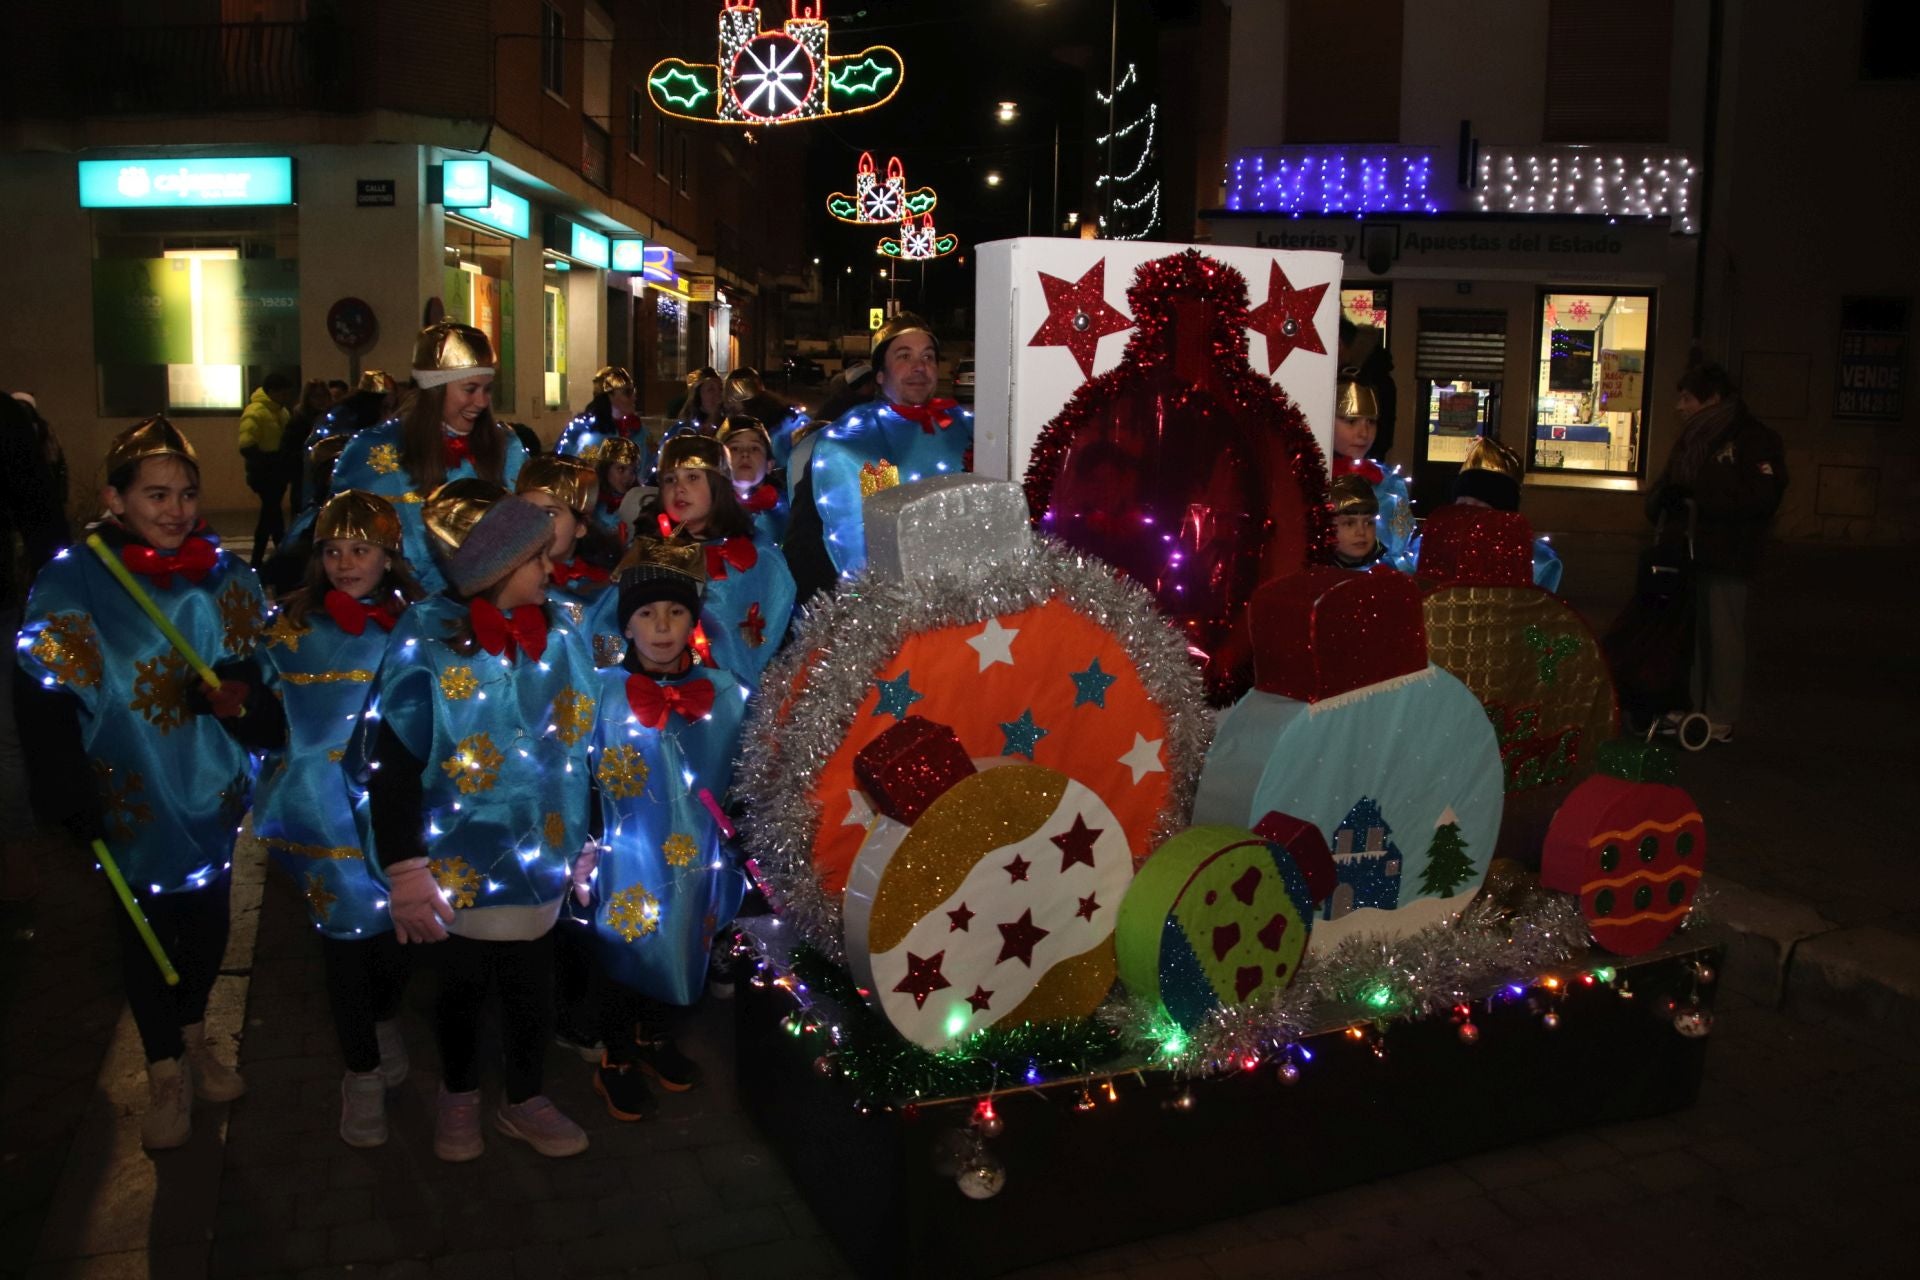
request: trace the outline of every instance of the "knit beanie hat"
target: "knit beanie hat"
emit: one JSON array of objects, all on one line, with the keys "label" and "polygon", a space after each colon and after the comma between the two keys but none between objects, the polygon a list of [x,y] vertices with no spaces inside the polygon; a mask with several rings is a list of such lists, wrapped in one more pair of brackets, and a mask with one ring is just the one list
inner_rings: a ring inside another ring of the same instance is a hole
[{"label": "knit beanie hat", "polygon": [[489,506],[445,562],[446,575],[458,593],[466,597],[474,597],[500,581],[549,545],[553,536],[552,519],[545,510],[518,497],[503,497]]},{"label": "knit beanie hat", "polygon": [[694,615],[698,615],[706,586],[704,549],[695,544],[636,537],[612,573],[618,587],[617,620],[622,631],[635,612],[644,605],[664,600],[682,604]]}]

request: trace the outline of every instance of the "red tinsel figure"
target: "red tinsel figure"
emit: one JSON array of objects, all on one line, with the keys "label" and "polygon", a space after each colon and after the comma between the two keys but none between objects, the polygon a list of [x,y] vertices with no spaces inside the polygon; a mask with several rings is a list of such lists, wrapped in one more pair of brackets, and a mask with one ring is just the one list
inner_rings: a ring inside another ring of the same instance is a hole
[{"label": "red tinsel figure", "polygon": [[1251,674],[1247,606],[1256,585],[1332,557],[1326,462],[1303,416],[1275,383],[1248,365],[1248,289],[1241,273],[1195,250],[1142,264],[1127,295],[1136,326],[1119,367],[1084,384],[1037,441],[1024,482],[1038,529],[1113,564],[1154,593],[1160,609],[1185,630],[1215,700],[1230,700],[1247,687]]}]

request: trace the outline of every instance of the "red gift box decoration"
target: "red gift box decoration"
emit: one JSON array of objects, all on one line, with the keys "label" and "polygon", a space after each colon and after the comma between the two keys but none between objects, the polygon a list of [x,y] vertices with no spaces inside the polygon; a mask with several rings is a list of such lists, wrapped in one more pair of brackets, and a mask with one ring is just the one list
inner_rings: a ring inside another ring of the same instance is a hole
[{"label": "red gift box decoration", "polygon": [[1336,889],[1338,873],[1330,847],[1318,826],[1275,809],[1267,813],[1253,828],[1254,833],[1269,844],[1279,845],[1286,850],[1305,879],[1313,902],[1325,902]]},{"label": "red gift box decoration", "polygon": [[978,771],[952,727],[917,716],[907,716],[872,740],[857,753],[853,766],[856,779],[881,813],[910,826],[933,801],[958,782]]},{"label": "red gift box decoration", "polygon": [[1435,510],[1426,518],[1422,532],[1417,573],[1421,578],[1444,584],[1527,586],[1533,582],[1533,535],[1529,522],[1519,513],[1465,505],[1450,505]]},{"label": "red gift box decoration", "polygon": [[1425,621],[1419,589],[1413,580],[1387,566],[1363,573],[1318,566],[1265,584],[1255,593],[1250,608],[1254,647],[1255,687],[1262,691],[1310,703],[1426,669],[1428,661]]}]

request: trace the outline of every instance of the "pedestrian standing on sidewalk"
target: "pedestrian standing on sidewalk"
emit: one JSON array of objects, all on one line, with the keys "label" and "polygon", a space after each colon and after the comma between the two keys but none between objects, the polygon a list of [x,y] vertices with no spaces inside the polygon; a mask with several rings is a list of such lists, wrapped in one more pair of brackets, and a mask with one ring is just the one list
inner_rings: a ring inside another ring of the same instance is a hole
[{"label": "pedestrian standing on sidewalk", "polygon": [[370,877],[362,840],[364,814],[341,763],[387,649],[388,636],[406,609],[423,595],[401,556],[401,523],[391,503],[378,496],[349,490],[326,501],[313,524],[314,548],[302,586],[288,597],[267,632],[263,655],[270,685],[283,699],[288,735],[279,753],[265,762],[254,808],[254,833],[305,898],[320,941],[329,1002],[345,1067],[341,1088],[340,1137],[350,1146],[371,1148],[387,1141],[385,1093],[405,1081],[408,1055],[396,1020],[413,955],[395,939],[383,888]]},{"label": "pedestrian standing on sidewalk", "polygon": [[325,381],[314,379],[305,383],[299,402],[291,411],[280,445],[280,465],[289,487],[288,510],[296,516],[313,500],[305,491],[305,459],[309,440],[320,423],[334,408],[335,402]]},{"label": "pedestrian standing on sidewalk", "polygon": [[1692,676],[1692,707],[1709,719],[1711,741],[1730,742],[1741,711],[1747,643],[1745,624],[1749,582],[1760,561],[1770,524],[1789,483],[1781,438],[1749,412],[1727,372],[1718,364],[1695,362],[1679,378],[1676,408],[1684,424],[1658,480],[1649,491],[1646,507],[1649,519],[1684,523],[1692,513],[1697,641]]},{"label": "pedestrian standing on sidewalk", "polygon": [[713,938],[731,922],[744,896],[745,878],[724,849],[715,810],[726,798],[748,690],[724,669],[695,663],[689,645],[706,586],[705,549],[697,545],[642,537],[636,539],[615,573],[620,623],[628,643],[624,660],[599,672],[599,713],[594,735],[597,847],[592,865],[575,864],[576,899],[591,911],[603,1054],[594,1085],[615,1120],[639,1121],[654,1109],[647,1078],[673,1093],[692,1089],[699,1070],[675,1045],[673,1032],[680,1010],[695,1003],[705,988]]},{"label": "pedestrian standing on sidewalk", "polygon": [[547,598],[553,523],[546,512],[521,498],[502,497],[486,506],[442,565],[451,591],[416,604],[397,626],[374,686],[380,720],[366,722],[349,749],[349,762],[369,786],[372,850],[399,942],[436,945],[440,985],[434,1017],[443,1075],[435,1126],[435,1153],[445,1161],[467,1161],[482,1155],[479,1037],[483,1008],[497,995],[504,1066],[503,1096],[494,1127],[552,1157],[578,1154],[588,1137],[543,1094],[544,1061],[553,1020],[554,983],[551,935],[587,832],[589,757],[597,681],[585,637]]},{"label": "pedestrian standing on sidewalk", "polygon": [[285,518],[281,504],[288,488],[288,471],[282,451],[283,438],[291,417],[289,408],[295,397],[295,381],[282,373],[268,374],[242,411],[238,429],[238,447],[244,462],[246,483],[261,501],[255,528],[251,565],[257,569],[266,557],[269,543],[277,545],[285,538]]},{"label": "pedestrian standing on sidewalk", "polygon": [[203,1021],[226,946],[234,833],[246,809],[252,768],[248,747],[269,745],[283,733],[278,702],[268,692],[252,657],[261,634],[264,600],[253,571],[223,550],[199,516],[199,470],[193,447],[170,422],[156,416],[116,436],[105,459],[104,516],[93,531],[221,681],[211,696],[181,655],[90,548],[69,549],[46,566],[32,589],[18,646],[19,662],[46,692],[49,730],[34,748],[67,786],[62,795],[42,797],[83,844],[104,839],[180,980],[168,986],[127,913],[116,906],[124,988],[148,1061],[150,1099],[140,1134],[148,1149],[180,1147],[191,1137],[191,1099],[228,1102],[245,1092],[241,1076],[216,1058]]},{"label": "pedestrian standing on sidewalk", "polygon": [[491,414],[491,392],[496,370],[490,339],[479,329],[447,320],[422,329],[416,340],[412,374],[416,389],[397,417],[359,430],[342,451],[332,477],[334,492],[355,488],[389,498],[401,516],[406,560],[427,592],[439,592],[446,584],[431,552],[420,510],[425,499],[445,482],[475,476],[510,489],[528,454],[516,436]]}]

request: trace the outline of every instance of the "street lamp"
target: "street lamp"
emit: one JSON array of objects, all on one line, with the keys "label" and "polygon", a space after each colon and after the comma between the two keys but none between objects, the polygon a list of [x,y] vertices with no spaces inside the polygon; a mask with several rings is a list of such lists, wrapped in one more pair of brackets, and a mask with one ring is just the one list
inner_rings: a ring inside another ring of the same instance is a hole
[{"label": "street lamp", "polygon": [[1018,116],[1018,103],[1011,101],[1002,101],[997,104],[996,116],[1000,123],[1007,124],[1012,123]]},{"label": "street lamp", "polygon": [[997,171],[990,170],[986,172],[985,177],[986,185],[990,187],[996,187],[1000,186],[1003,179],[1001,174]]},{"label": "street lamp", "polygon": [[[1058,104],[1049,102],[1049,109],[1053,119],[1052,174],[1049,235],[1056,234],[1058,229],[1059,168],[1060,164],[1060,124]],[[1012,125],[1019,117],[1019,103],[1012,101],[999,101],[994,115],[1001,125]],[[1028,174],[1028,202],[1027,233],[1032,235],[1033,227],[1032,205],[1033,201],[1033,167],[1030,153],[1023,164]],[[990,172],[987,176],[988,186],[999,186],[999,175]]]}]

